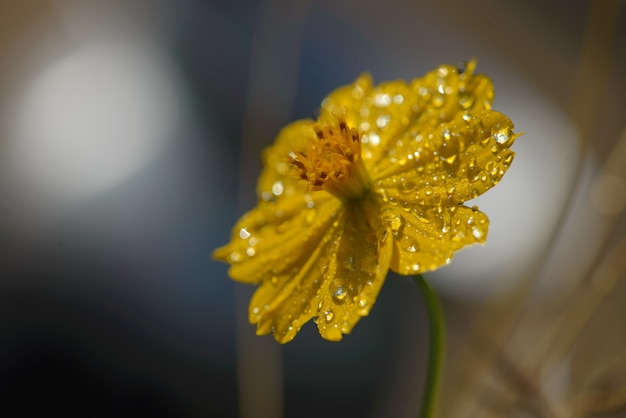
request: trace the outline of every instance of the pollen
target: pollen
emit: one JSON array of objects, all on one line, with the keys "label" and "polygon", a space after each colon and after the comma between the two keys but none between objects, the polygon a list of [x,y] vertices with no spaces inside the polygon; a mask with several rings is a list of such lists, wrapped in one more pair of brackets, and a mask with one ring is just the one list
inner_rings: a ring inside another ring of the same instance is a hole
[{"label": "pollen", "polygon": [[293,151],[289,154],[289,161],[294,168],[294,175],[308,182],[310,189],[314,191],[325,190],[344,200],[358,200],[364,197],[370,189],[370,179],[361,157],[361,135],[357,129],[348,126],[344,116],[334,116],[335,120],[330,123],[319,121],[312,126],[314,134],[310,138],[305,152]]}]

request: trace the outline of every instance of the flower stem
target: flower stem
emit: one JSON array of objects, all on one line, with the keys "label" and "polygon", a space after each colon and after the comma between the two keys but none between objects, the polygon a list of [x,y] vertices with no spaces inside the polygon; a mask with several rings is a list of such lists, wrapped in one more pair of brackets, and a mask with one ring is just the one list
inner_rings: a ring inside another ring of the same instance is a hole
[{"label": "flower stem", "polygon": [[423,391],[422,402],[419,418],[434,418],[436,414],[437,401],[444,361],[445,351],[445,326],[442,308],[438,297],[434,290],[427,282],[421,274],[414,277],[414,278],[422,293],[428,314],[429,324],[429,359],[427,370],[426,380]]}]

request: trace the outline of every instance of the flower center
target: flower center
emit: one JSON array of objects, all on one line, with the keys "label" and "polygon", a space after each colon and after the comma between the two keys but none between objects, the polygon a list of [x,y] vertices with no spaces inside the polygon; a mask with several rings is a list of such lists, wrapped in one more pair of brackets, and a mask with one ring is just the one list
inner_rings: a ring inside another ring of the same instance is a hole
[{"label": "flower center", "polygon": [[336,125],[318,122],[312,126],[316,136],[309,140],[306,152],[294,151],[289,154],[290,162],[295,169],[297,176],[307,181],[312,190],[325,190],[343,200],[358,200],[363,198],[370,189],[370,179],[361,157],[361,137],[357,129],[348,127],[344,116],[335,116],[337,120]]}]

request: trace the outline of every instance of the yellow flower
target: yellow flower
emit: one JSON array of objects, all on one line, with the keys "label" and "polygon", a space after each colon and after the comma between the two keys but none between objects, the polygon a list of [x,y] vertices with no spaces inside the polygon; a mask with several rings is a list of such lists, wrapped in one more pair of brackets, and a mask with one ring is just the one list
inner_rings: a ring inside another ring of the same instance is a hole
[{"label": "yellow flower", "polygon": [[277,341],[284,343],[292,340],[303,325],[313,318],[323,338],[338,341],[372,308],[389,269],[406,276],[426,272],[449,263],[455,251],[467,245],[485,242],[489,218],[475,207],[467,207],[463,203],[483,193],[498,183],[515,155],[509,148],[514,141],[513,124],[506,116],[490,109],[494,94],[491,81],[484,75],[474,74],[475,61],[460,67],[443,65],[410,83],[395,81],[374,86],[369,75],[360,76],[352,85],[340,87],[323,100],[318,121],[304,120],[291,123],[280,132],[274,144],[263,153],[264,168],[257,183],[258,206],[243,216],[233,229],[230,243],[214,252],[214,257],[231,264],[229,275],[237,281],[260,285],[250,301],[249,317],[260,335],[272,332]]}]

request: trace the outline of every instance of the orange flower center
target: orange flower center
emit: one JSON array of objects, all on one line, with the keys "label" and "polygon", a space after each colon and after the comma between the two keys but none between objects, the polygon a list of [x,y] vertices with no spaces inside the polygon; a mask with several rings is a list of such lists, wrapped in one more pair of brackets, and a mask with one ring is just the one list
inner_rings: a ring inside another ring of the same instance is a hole
[{"label": "orange flower center", "polygon": [[370,188],[370,179],[361,157],[361,137],[357,129],[348,127],[344,116],[335,116],[338,124],[334,125],[319,122],[313,125],[313,129],[316,135],[309,140],[306,152],[294,151],[289,154],[290,162],[295,169],[297,176],[307,181],[312,190],[325,190],[343,200],[360,200],[366,195]]}]

